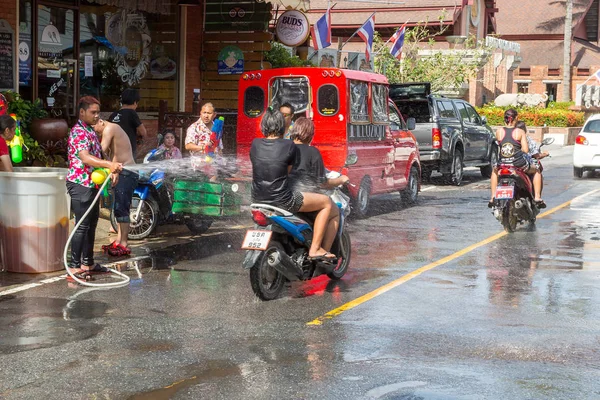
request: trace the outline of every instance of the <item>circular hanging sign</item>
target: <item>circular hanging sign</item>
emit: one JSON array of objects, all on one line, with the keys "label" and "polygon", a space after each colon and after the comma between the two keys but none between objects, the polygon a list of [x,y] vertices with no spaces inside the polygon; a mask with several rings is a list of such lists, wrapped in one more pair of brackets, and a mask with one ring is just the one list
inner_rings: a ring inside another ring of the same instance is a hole
[{"label": "circular hanging sign", "polygon": [[279,41],[286,46],[293,47],[297,46],[305,42],[308,37],[310,30],[310,25],[308,19],[304,13],[296,10],[288,10],[281,15],[278,20],[276,26],[276,33]]}]

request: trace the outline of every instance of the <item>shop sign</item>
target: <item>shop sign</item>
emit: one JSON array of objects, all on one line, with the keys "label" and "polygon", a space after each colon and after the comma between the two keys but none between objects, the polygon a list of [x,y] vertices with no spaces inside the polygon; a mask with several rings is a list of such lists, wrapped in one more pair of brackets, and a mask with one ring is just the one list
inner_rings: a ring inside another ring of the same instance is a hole
[{"label": "shop sign", "polygon": [[14,32],[6,20],[0,18],[0,89],[6,89],[15,90],[16,82],[16,72],[14,47],[15,41]]},{"label": "shop sign", "polygon": [[238,47],[234,46],[227,46],[220,51],[218,58],[218,74],[239,74],[243,73],[244,69],[244,60],[242,51]]},{"label": "shop sign", "polygon": [[305,42],[308,37],[310,29],[310,25],[308,19],[304,13],[296,10],[288,10],[281,15],[278,20],[276,26],[276,34],[279,41],[286,46],[295,47],[300,45]]},{"label": "shop sign", "polygon": [[271,11],[272,7],[271,2],[252,0],[240,0],[233,2],[228,2],[220,0],[206,0],[205,5],[206,11],[204,21],[205,31],[224,31],[228,30],[243,31],[267,31],[269,21],[272,17]]}]

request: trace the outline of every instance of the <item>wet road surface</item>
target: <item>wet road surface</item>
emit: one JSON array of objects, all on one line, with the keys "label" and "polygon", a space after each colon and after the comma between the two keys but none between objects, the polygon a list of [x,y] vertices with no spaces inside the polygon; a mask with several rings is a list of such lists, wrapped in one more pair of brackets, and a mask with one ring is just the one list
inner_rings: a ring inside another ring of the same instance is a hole
[{"label": "wet road surface", "polygon": [[[313,281],[290,284],[280,299],[262,303],[252,294],[247,273],[241,269],[243,230],[217,227],[201,237],[149,242],[135,260],[126,265],[133,280],[127,288],[95,290],[69,285],[63,279],[0,297],[0,398],[13,399],[201,399],[310,399],[454,399],[509,398],[600,399],[600,190],[600,174],[573,180],[569,153],[564,151],[545,163],[547,211],[565,205],[538,221],[534,231],[522,225],[515,234],[501,236],[469,252],[463,250],[503,231],[486,206],[490,184],[475,171],[468,171],[464,187],[426,186],[417,206],[403,209],[394,195],[372,201],[376,209],[370,218],[350,222],[353,250],[349,273],[338,283],[321,276]],[[449,261],[416,275],[380,295],[372,291],[448,256]],[[368,299],[330,318],[318,318],[370,293]],[[321,325],[308,325],[317,318]]]}]

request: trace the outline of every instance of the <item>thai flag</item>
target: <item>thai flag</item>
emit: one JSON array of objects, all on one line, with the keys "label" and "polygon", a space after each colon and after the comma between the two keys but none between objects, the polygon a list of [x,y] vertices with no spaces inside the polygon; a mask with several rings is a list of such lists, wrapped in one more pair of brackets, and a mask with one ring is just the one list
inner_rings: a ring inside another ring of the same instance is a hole
[{"label": "thai flag", "polygon": [[313,46],[315,50],[323,49],[330,46],[332,41],[331,36],[331,22],[330,9],[328,9],[324,15],[311,27],[311,33],[313,40]]},{"label": "thai flag", "polygon": [[600,69],[598,70],[597,70],[595,74],[594,75],[594,76],[600,84]]},{"label": "thai flag", "polygon": [[402,53],[402,49],[404,41],[405,33],[406,29],[404,25],[399,29],[398,29],[392,37],[390,41],[394,44],[390,50],[390,54],[396,58],[400,60]]},{"label": "thai flag", "polygon": [[369,63],[372,50],[375,28],[375,15],[373,14],[363,25],[357,32],[360,37],[366,42],[366,46],[365,57],[367,63]]}]

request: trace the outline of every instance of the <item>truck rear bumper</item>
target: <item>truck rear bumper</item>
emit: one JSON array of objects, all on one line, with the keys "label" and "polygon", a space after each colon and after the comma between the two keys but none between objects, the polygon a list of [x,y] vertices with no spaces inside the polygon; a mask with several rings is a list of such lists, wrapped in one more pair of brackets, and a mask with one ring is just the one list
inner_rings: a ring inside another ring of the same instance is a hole
[{"label": "truck rear bumper", "polygon": [[441,159],[441,156],[440,151],[435,150],[433,151],[420,152],[420,161],[423,162],[433,161],[437,161]]}]

